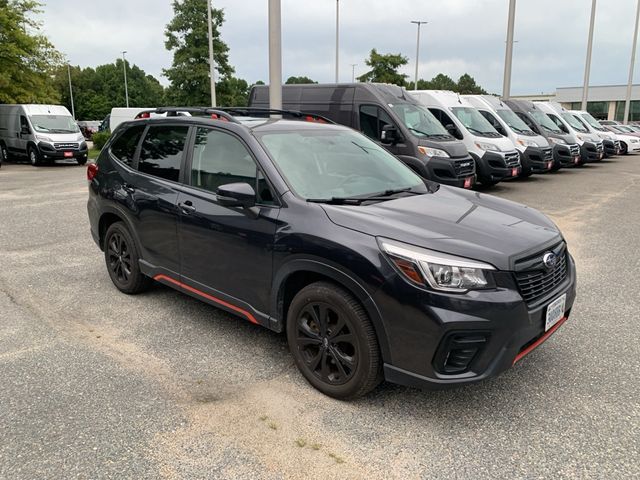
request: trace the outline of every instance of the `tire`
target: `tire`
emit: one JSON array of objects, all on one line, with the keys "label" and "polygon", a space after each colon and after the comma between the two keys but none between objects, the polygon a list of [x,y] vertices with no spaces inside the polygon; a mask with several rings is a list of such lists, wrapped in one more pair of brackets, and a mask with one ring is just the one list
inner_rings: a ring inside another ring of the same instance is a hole
[{"label": "tire", "polygon": [[132,236],[123,222],[115,222],[108,228],[104,238],[104,243],[105,263],[110,277],[115,286],[122,292],[128,294],[136,294],[145,291],[151,285],[151,279],[143,274],[140,270],[139,263],[139,254]]},{"label": "tire", "polygon": [[628,147],[626,143],[625,142],[621,142],[621,148],[620,155],[626,155],[628,152]]},{"label": "tire", "polygon": [[363,307],[353,296],[344,290],[328,282],[316,282],[302,289],[293,299],[287,312],[287,338],[290,350],[297,367],[308,382],[321,392],[331,397],[343,400],[353,399],[367,394],[382,381],[381,357],[375,331]]},{"label": "tire", "polygon": [[78,165],[82,166],[86,164],[87,162],[87,157],[80,157],[76,159],[78,164]]},{"label": "tire", "polygon": [[9,161],[9,153],[7,148],[5,144],[4,143],[0,143],[0,165],[5,162]]},{"label": "tire", "polygon": [[39,153],[33,146],[29,146],[27,151],[28,155],[28,159],[31,164],[31,165],[35,167],[40,165],[41,161]]}]

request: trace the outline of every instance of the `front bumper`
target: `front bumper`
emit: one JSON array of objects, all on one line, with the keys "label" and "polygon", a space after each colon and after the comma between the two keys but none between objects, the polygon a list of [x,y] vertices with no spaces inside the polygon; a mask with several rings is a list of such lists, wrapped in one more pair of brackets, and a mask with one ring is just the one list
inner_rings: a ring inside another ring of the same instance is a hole
[{"label": "front bumper", "polygon": [[47,160],[70,159],[86,159],[88,155],[88,147],[85,142],[79,143],[60,144],[57,148],[54,144],[43,142],[38,142],[38,149],[43,159]]},{"label": "front bumper", "polygon": [[[377,295],[387,295],[404,300],[383,310],[383,318],[393,315],[393,323],[385,324],[390,345],[390,360],[384,364],[385,379],[394,383],[430,389],[439,389],[473,383],[495,376],[508,369],[557,330],[564,319],[546,333],[544,329],[547,305],[562,295],[566,294],[564,317],[568,318],[576,295],[576,277],[574,260],[568,255],[567,278],[535,304],[526,304],[519,292],[512,272],[500,272],[496,277],[498,287],[491,290],[470,292],[464,295],[448,294],[423,291],[409,285],[400,278],[385,285]],[[448,349],[452,338],[461,338],[471,346],[475,338],[485,338],[467,369],[459,373],[443,373],[440,362],[444,351],[454,352]]]},{"label": "front bumper", "polygon": [[620,154],[621,150],[621,146],[619,140],[615,140],[604,139],[603,142],[605,157],[615,156]]},{"label": "front bumper", "polygon": [[437,182],[444,184],[462,188],[471,188],[475,184],[476,178],[476,170],[474,160],[469,156],[466,157],[453,159],[454,158],[432,157],[426,162],[426,166],[428,178]]},{"label": "front bumper", "polygon": [[581,147],[581,156],[584,162],[597,162],[601,160],[604,156],[604,149],[603,142],[596,143],[590,142],[585,141]]},{"label": "front bumper", "polygon": [[578,166],[583,164],[584,162],[580,152],[580,146],[577,144],[568,145],[564,144],[554,144],[554,160],[558,163],[564,168],[572,166]]},{"label": "front bumper", "polygon": [[491,151],[486,151],[482,157],[478,161],[478,167],[477,171],[479,180],[482,181],[497,182],[506,179],[516,177],[521,173],[521,167],[519,153],[514,150],[513,152],[499,153]]},{"label": "front bumper", "polygon": [[553,152],[551,147],[542,148],[540,147],[533,147],[529,146],[523,152],[519,152],[523,171],[538,173],[544,173],[550,171],[553,167]]}]

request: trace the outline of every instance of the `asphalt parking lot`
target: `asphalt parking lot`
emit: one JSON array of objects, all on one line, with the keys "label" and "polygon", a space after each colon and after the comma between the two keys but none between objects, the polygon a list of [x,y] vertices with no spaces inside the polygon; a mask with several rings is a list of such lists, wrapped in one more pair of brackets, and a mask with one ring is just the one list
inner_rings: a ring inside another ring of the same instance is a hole
[{"label": "asphalt parking lot", "polygon": [[580,168],[499,185],[488,192],[541,209],[562,227],[578,266],[578,298],[568,322],[546,343],[501,377],[476,385],[448,391],[428,392],[384,384],[362,400],[346,404],[323,396],[307,385],[296,371],[283,337],[161,286],[137,297],[119,294],[108,278],[101,253],[91,239],[85,207],[87,194],[85,168],[69,165],[36,168],[5,163],[0,170],[0,439],[0,478],[268,478],[640,478],[640,336],[638,279],[640,264],[640,157],[627,156]]}]

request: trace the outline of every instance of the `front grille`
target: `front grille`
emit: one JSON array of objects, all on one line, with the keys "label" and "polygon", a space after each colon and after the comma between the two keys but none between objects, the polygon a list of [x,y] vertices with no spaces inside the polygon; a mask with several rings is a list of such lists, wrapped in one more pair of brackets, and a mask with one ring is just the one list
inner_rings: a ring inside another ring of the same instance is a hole
[{"label": "front grille", "polygon": [[[531,304],[546,296],[565,280],[568,274],[566,245],[563,242],[555,247],[517,262],[515,275],[520,292],[527,304]],[[547,268],[544,264],[543,259],[544,255],[549,252],[553,252],[557,258],[555,266],[551,268]]]},{"label": "front grille", "polygon": [[458,160],[454,161],[454,166],[455,172],[457,177],[467,177],[473,175],[475,172],[475,165],[474,160],[470,159],[468,160]]},{"label": "front grille", "polygon": [[545,162],[546,161],[554,160],[553,159],[553,153],[552,148],[548,147],[550,148],[544,148],[542,149]]},{"label": "front grille", "polygon": [[505,162],[507,166],[507,167],[511,168],[520,166],[519,154],[516,152],[512,153],[509,153],[505,154]]},{"label": "front grille", "polygon": [[78,144],[76,143],[64,143],[60,142],[62,143],[54,143],[54,146],[56,150],[78,150]]},{"label": "front grille", "polygon": [[578,144],[574,144],[569,146],[570,152],[572,156],[576,156],[580,154],[580,147]]}]

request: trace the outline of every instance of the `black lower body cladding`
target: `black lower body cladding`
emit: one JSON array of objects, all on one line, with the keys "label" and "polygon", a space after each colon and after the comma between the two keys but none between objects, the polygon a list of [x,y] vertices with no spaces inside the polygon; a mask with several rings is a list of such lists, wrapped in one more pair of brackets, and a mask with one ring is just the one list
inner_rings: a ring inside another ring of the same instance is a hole
[{"label": "black lower body cladding", "polygon": [[42,142],[38,144],[38,150],[39,150],[41,159],[50,161],[62,159],[75,159],[86,160],[88,155],[88,149],[85,142],[84,147],[78,148],[62,148],[58,149],[50,144]]},{"label": "black lower body cladding", "polygon": [[451,158],[433,157],[426,162],[427,178],[436,182],[462,188],[470,188],[476,183],[476,172],[475,163],[471,157],[467,156],[462,158]]},{"label": "black lower body cladding", "polygon": [[553,152],[551,147],[527,147],[524,152],[519,152],[522,166],[522,173],[526,174],[535,173],[544,173],[550,171],[553,167]]},{"label": "black lower body cladding", "polygon": [[602,142],[597,143],[589,142],[585,141],[581,147],[581,157],[585,163],[590,162],[596,162],[601,160],[604,156],[604,147]]},{"label": "black lower body cladding", "polygon": [[620,154],[621,150],[621,146],[618,140],[612,141],[614,140],[603,140],[603,142],[605,157],[615,156]]},{"label": "black lower body cladding", "polygon": [[521,170],[521,166],[519,158],[519,154],[515,151],[512,153],[503,154],[495,152],[486,151],[481,158],[476,158],[478,180],[484,184],[493,184],[505,179],[517,177]]},{"label": "black lower body cladding", "polygon": [[582,165],[584,161],[581,155],[580,145],[576,144],[569,145],[561,144],[556,144],[553,149],[554,161],[560,164],[561,167],[565,168],[573,166]]}]

